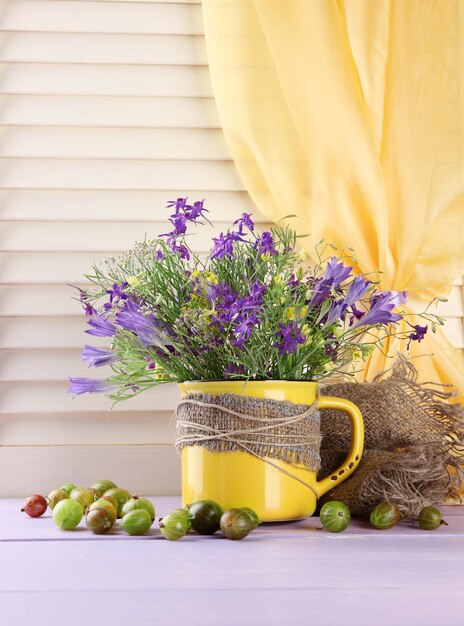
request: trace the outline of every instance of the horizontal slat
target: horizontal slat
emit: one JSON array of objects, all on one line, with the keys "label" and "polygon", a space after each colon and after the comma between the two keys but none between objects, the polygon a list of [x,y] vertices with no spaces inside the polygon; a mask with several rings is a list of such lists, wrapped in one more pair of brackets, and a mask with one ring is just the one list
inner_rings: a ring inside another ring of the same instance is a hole
[{"label": "horizontal slat", "polygon": [[[0,447],[0,475],[9,479],[0,481],[0,497],[24,497],[34,493],[48,493],[62,484],[68,482],[86,486],[101,478],[107,478],[128,489],[133,493],[165,495],[180,494],[180,460],[172,445],[153,445],[133,446],[129,445],[105,446],[36,446]],[[30,471],[24,470],[31,467]]]},{"label": "horizontal slat", "polygon": [[65,66],[57,64],[23,64],[1,63],[0,68],[0,80],[4,94],[47,94],[143,97],[147,96],[180,97],[213,97],[208,67],[171,66],[154,66],[147,70],[145,66],[123,65],[87,65],[69,64]]},{"label": "horizontal slat", "polygon": [[[81,361],[81,348],[65,349],[31,349],[26,348],[11,350],[6,349],[0,352],[0,381],[4,382],[37,381],[41,380],[53,382],[66,380],[69,375],[99,378],[108,374],[111,370],[107,368],[88,368],[86,363]],[[92,336],[86,335],[85,343],[93,345],[95,342]],[[81,328],[78,333],[82,338]],[[81,323],[85,326],[85,320]]]},{"label": "horizontal slat", "polygon": [[57,413],[99,412],[111,410],[128,414],[135,411],[169,412],[173,410],[179,398],[179,394],[175,385],[162,385],[157,388],[151,389],[131,399],[117,404],[112,408],[113,401],[102,394],[85,395],[74,397],[67,392],[68,383],[28,382],[21,383],[0,383],[0,412],[5,414],[28,413],[46,414]]},{"label": "horizontal slat", "polygon": [[0,130],[0,156],[9,157],[99,159],[143,159],[166,160],[174,159],[193,160],[229,160],[230,156],[222,131],[218,129],[98,128],[28,127],[4,126]]},{"label": "horizontal slat", "polygon": [[131,64],[184,65],[207,65],[206,49],[203,37],[179,35],[147,35],[97,34],[10,32],[3,32],[0,36],[0,43],[2,51],[2,60],[6,62],[80,63]]},{"label": "horizontal slat", "polygon": [[38,416],[35,412],[27,414],[0,414],[0,426],[3,446],[16,445],[93,445],[154,443],[159,444],[172,444],[175,440],[175,427],[172,421],[172,412],[136,411],[127,410],[127,413],[108,411],[93,413],[78,412],[70,413],[47,414]]},{"label": "horizontal slat", "polygon": [[89,336],[83,332],[86,328],[84,316],[74,317],[51,318],[41,317],[37,318],[29,317],[6,317],[0,318],[0,348],[14,349],[19,348],[53,348],[57,349],[70,348],[80,348],[83,343],[88,343]]},{"label": "horizontal slat", "polygon": [[[74,299],[76,296],[76,290],[67,285],[0,285],[0,316],[21,316],[28,315],[51,316],[75,316],[81,312],[80,303]],[[0,371],[3,365],[0,364]]]},{"label": "horizontal slat", "polygon": [[215,162],[207,161],[163,161],[119,160],[121,161],[58,159],[15,159],[4,162],[0,177],[0,184],[5,188],[108,189],[138,189],[149,190],[164,189],[175,190],[188,188],[193,191],[198,190],[221,190],[242,191],[243,187],[232,161]]},{"label": "horizontal slat", "polygon": [[0,282],[8,284],[19,284],[68,283],[75,284],[81,282],[84,274],[89,272],[93,262],[98,263],[103,262],[107,255],[106,253],[50,253],[41,252],[37,253],[0,253]]},{"label": "horizontal slat", "polygon": [[0,121],[6,125],[43,126],[114,127],[220,128],[220,124],[214,100],[210,98],[193,98],[145,97],[141,98],[127,97],[112,97],[82,96],[16,95],[12,96],[0,96]]},{"label": "horizontal slat", "polygon": [[[119,222],[98,222],[89,224],[85,222],[49,222],[29,221],[26,233],[24,227],[24,222],[4,222],[2,226],[2,236],[0,240],[0,251],[61,251],[66,253],[76,251],[110,251],[117,250],[124,251],[132,247],[136,241],[142,241],[146,238],[152,239],[169,230],[171,226],[166,221],[141,222],[135,223],[125,222],[122,228]],[[206,224],[191,228],[188,243],[192,250],[207,252],[213,245],[212,238],[229,227],[230,223],[222,224],[217,222],[214,228]]]},{"label": "horizontal slat", "polygon": [[[91,190],[16,190],[0,191],[0,220],[55,220],[90,221],[94,220],[113,221],[148,221],[156,215],[158,220],[172,212],[166,208],[167,202],[179,196],[188,196],[189,192],[178,189],[174,192],[158,190],[154,191],[141,191],[137,190],[123,191]],[[190,201],[205,199],[205,206],[209,211],[209,217],[212,222],[229,220],[245,211],[252,212],[256,222],[266,221],[256,209],[246,192],[223,192],[199,190],[190,195]]]},{"label": "horizontal slat", "polygon": [[58,2],[54,0],[1,0],[0,5],[0,29],[16,31],[75,32],[170,34],[203,34],[201,7],[196,5],[171,3],[167,11],[163,4],[106,2],[82,2],[76,1]]}]

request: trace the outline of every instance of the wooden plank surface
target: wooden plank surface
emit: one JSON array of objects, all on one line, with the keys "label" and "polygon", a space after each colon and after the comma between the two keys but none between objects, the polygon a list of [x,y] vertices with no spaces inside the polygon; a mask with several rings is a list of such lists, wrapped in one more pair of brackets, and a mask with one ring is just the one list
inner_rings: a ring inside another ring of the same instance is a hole
[{"label": "wooden plank surface", "polygon": [[[106,536],[93,535],[84,529],[66,533],[56,530],[49,516],[35,520],[20,514],[20,500],[0,501],[0,601],[5,622],[14,626],[28,625],[31,615],[47,615],[47,624],[61,624],[65,610],[67,626],[82,624],[82,611],[69,610],[74,606],[88,607],[93,624],[104,618],[115,626],[129,622],[169,625],[186,620],[190,626],[214,624],[308,624],[333,626],[339,623],[349,626],[463,626],[462,611],[459,607],[464,571],[464,509],[460,507],[442,507],[450,525],[429,533],[403,524],[388,531],[375,531],[366,522],[354,520],[344,533],[336,535],[319,530],[320,522],[316,517],[292,523],[263,525],[242,542],[231,542],[218,535],[207,537],[191,535],[176,543],[166,541],[161,537],[157,521],[147,537],[130,537],[117,530]],[[180,498],[152,497],[159,517],[180,505]]]}]

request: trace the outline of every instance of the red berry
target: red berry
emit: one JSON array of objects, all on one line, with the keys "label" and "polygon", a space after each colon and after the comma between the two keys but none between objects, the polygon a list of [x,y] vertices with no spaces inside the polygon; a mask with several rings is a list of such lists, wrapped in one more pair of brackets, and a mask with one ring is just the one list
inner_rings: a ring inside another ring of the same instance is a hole
[{"label": "red berry", "polygon": [[46,498],[41,495],[34,494],[34,495],[28,497],[25,501],[23,507],[21,511],[34,518],[39,517],[43,515],[47,509],[48,505]]}]

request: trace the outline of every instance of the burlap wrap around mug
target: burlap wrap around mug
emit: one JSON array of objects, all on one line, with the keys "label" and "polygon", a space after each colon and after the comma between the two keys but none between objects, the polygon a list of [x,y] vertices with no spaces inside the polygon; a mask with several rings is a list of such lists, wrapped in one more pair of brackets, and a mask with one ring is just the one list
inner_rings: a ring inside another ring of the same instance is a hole
[{"label": "burlap wrap around mug", "polygon": [[303,465],[311,471],[319,471],[321,465],[320,448],[322,437],[320,430],[320,414],[315,403],[310,406],[283,401],[230,394],[215,395],[204,393],[187,394],[177,408],[177,429],[178,435],[176,446],[178,452],[188,445],[200,445],[212,452],[238,451],[243,450],[260,458],[270,458]]},{"label": "burlap wrap around mug", "polygon": [[[352,476],[332,490],[322,501],[336,499],[344,501],[355,515],[368,515],[373,506],[383,499],[399,505],[405,518],[415,518],[422,506],[442,503],[446,497],[455,496],[459,480],[459,466],[464,464],[463,441],[463,410],[460,404],[449,404],[451,392],[436,385],[419,385],[415,368],[403,358],[398,358],[389,376],[380,376],[371,383],[344,383],[324,386],[322,393],[350,400],[360,408],[365,422],[365,451],[360,464]],[[178,452],[188,446],[199,446],[211,452],[243,451],[271,464],[276,460],[288,463],[290,477],[293,465],[300,465],[323,476],[332,471],[346,457],[350,442],[350,426],[346,416],[336,410],[318,410],[316,405],[295,404],[291,402],[231,394],[187,393],[176,410],[178,439],[176,445]],[[457,470],[452,476],[448,470],[452,466]]]}]

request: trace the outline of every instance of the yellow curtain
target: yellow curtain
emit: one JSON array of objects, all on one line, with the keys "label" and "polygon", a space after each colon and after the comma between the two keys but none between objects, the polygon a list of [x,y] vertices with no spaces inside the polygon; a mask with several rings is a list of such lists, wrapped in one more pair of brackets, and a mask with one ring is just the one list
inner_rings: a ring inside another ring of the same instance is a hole
[{"label": "yellow curtain", "polygon": [[[357,269],[374,273],[383,289],[407,290],[416,314],[432,296],[446,296],[464,265],[464,1],[454,0],[203,0],[206,42],[214,92],[228,146],[244,184],[260,211],[275,222],[287,214],[297,214],[294,224],[299,232],[355,249]],[[411,345],[411,356],[428,355],[415,361],[423,380],[451,382],[464,394],[464,360],[440,332],[429,333],[421,343]],[[367,378],[390,365],[378,350],[365,369]],[[407,347],[393,340],[387,347],[392,354]]]}]

